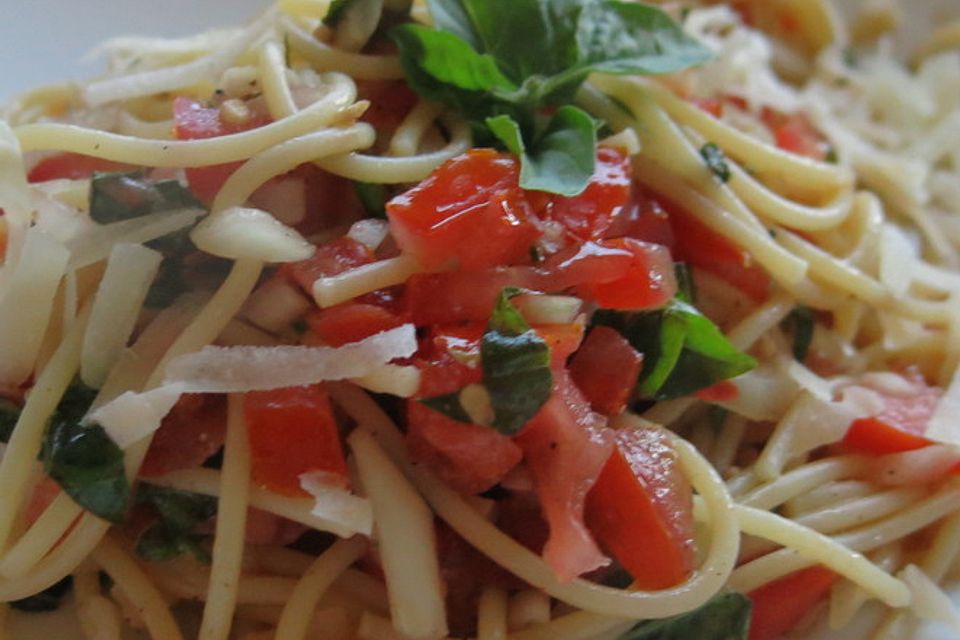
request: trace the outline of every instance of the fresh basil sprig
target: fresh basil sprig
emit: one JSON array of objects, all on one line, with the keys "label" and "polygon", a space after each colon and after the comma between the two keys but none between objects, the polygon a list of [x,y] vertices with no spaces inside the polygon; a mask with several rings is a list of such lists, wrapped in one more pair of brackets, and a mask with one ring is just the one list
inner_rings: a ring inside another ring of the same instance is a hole
[{"label": "fresh basil sprig", "polygon": [[658,74],[675,72],[704,62],[712,57],[711,51],[689,36],[665,12],[653,6],[619,0],[427,0],[436,27],[405,24],[390,33],[399,46],[402,65],[409,84],[423,97],[443,103],[465,114],[480,134],[503,145],[522,158],[521,187],[571,196],[583,192],[594,169],[597,122],[572,103],[575,93],[590,73],[631,74]]},{"label": "fresh basil sprig", "polygon": [[791,332],[793,336],[792,352],[797,362],[803,362],[808,354],[815,333],[815,319],[813,310],[806,306],[798,305],[790,313],[781,323],[782,328]]},{"label": "fresh basil sprig", "polygon": [[699,608],[681,615],[664,619],[641,622],[621,636],[618,640],[686,640],[692,638],[699,640],[747,640],[752,608],[751,600],[744,595],[734,592],[721,592]]},{"label": "fresh basil sprig", "polygon": [[90,216],[97,223],[104,224],[141,217],[153,213],[188,208],[205,208],[188,189],[175,180],[150,181],[145,172],[139,171],[112,173],[95,173],[91,179],[90,190]]},{"label": "fresh basil sprig", "polygon": [[[553,378],[550,368],[550,350],[544,339],[535,332],[509,300],[521,292],[515,288],[506,288],[501,292],[480,345],[481,365],[483,372],[483,385],[488,393],[493,414],[492,427],[503,434],[512,435],[520,431],[548,400],[552,391]],[[423,404],[460,422],[470,422],[469,415],[460,402],[459,392],[420,400]]]},{"label": "fresh basil sprig", "polygon": [[215,498],[174,489],[146,484],[140,484],[136,497],[136,503],[150,505],[159,517],[158,521],[149,527],[141,534],[136,547],[138,554],[150,561],[168,561],[186,552],[193,554],[200,561],[209,561],[209,553],[200,544],[202,537],[193,533],[195,527],[211,518],[217,512],[217,502]]},{"label": "fresh basil sprig", "polygon": [[41,456],[46,473],[76,502],[86,510],[115,524],[123,520],[130,496],[130,486],[126,478],[123,452],[99,424],[82,425],[81,422],[97,392],[77,382],[68,389],[52,417],[45,435]]},{"label": "fresh basil sprig", "polygon": [[645,399],[662,400],[683,396],[746,372],[757,366],[755,359],[732,346],[716,325],[690,304],[679,299],[674,299],[661,309],[645,312],[627,313],[609,310],[599,310],[593,317],[594,324],[606,325],[618,330],[644,357],[644,365],[637,386],[639,395]]}]

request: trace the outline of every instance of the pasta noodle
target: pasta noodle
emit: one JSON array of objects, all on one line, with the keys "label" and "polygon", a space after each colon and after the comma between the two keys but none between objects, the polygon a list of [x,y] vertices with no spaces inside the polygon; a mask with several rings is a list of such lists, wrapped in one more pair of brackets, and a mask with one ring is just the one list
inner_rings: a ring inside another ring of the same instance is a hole
[{"label": "pasta noodle", "polygon": [[802,632],[804,617],[839,630],[870,627],[871,638],[911,637],[929,620],[957,625],[960,615],[946,593],[960,555],[959,433],[954,422],[960,359],[960,93],[957,23],[945,22],[917,47],[912,68],[893,57],[885,40],[907,19],[882,3],[865,8],[847,34],[828,0],[655,3],[472,0],[279,0],[248,25],[177,40],[125,38],[101,46],[109,71],[90,82],[34,90],[7,107],[0,126],[0,636],[31,623],[30,609],[72,607],[86,640],[116,640],[136,629],[158,640],[306,639],[626,640],[654,633],[707,640],[770,640]]}]

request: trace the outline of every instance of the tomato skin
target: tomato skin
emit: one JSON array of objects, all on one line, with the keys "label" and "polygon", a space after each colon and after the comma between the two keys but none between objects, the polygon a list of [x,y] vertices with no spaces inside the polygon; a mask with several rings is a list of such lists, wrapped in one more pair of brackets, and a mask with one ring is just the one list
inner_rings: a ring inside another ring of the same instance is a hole
[{"label": "tomato skin", "polygon": [[313,284],[318,278],[333,276],[356,267],[373,262],[376,258],[373,252],[366,246],[348,237],[342,237],[318,246],[313,256],[302,261],[283,264],[280,268],[280,272],[297,284],[312,298]]},{"label": "tomato skin", "polygon": [[[241,124],[225,123],[220,117],[220,110],[216,107],[209,107],[198,101],[186,96],[179,96],[174,99],[173,106],[174,134],[178,140],[187,140],[204,139],[237,133],[262,126],[270,122],[270,118],[256,113],[248,120]],[[226,163],[186,169],[187,180],[193,193],[204,202],[211,202],[224,183],[243,162]]]},{"label": "tomato skin", "polygon": [[594,410],[608,416],[617,415],[624,410],[640,374],[643,358],[616,330],[603,326],[596,326],[591,330],[579,351],[575,355],[570,366],[570,373],[574,381],[589,401]]},{"label": "tomato skin", "polygon": [[724,102],[718,98],[708,97],[710,98],[693,98],[689,100],[690,103],[702,110],[717,118],[721,118],[723,116],[724,108]]},{"label": "tomato skin", "polygon": [[539,235],[539,231],[528,219],[532,213],[519,184],[519,165],[513,157],[487,149],[476,149],[447,161],[416,186],[387,203],[387,214],[391,224],[391,231],[401,250],[414,256],[428,269],[438,268],[455,260],[465,269],[475,269],[519,262],[527,259],[529,248]]},{"label": "tomato skin", "polygon": [[658,200],[637,187],[633,191],[632,197],[628,206],[621,210],[607,234],[607,238],[628,237],[650,243],[662,245],[673,251],[676,242],[668,213]]},{"label": "tomato skin", "polygon": [[846,448],[869,454],[882,455],[919,449],[935,443],[923,435],[943,393],[939,387],[929,387],[918,373],[908,373],[906,379],[911,385],[902,393],[894,394],[867,383],[867,387],[883,395],[884,407],[879,415],[853,420],[841,444]]},{"label": "tomato skin", "polygon": [[562,224],[571,235],[582,241],[599,239],[603,237],[622,208],[627,205],[631,193],[632,169],[629,156],[620,149],[602,146],[597,149],[596,168],[586,188],[582,193],[571,197],[555,196],[548,205],[546,215],[551,219]]},{"label": "tomato skin", "polygon": [[347,484],[347,469],[339,434],[328,395],[319,385],[311,385],[245,393],[244,408],[251,451],[252,477],[258,484],[283,495],[298,496],[308,495],[300,486],[299,475],[312,471],[323,471]]},{"label": "tomato skin", "polygon": [[129,170],[133,167],[129,165],[69,152],[63,152],[45,157],[30,169],[27,176],[28,182],[33,183],[42,182],[57,179],[71,179],[75,180],[89,178],[96,172],[113,172]]},{"label": "tomato skin", "polygon": [[358,341],[376,334],[402,325],[405,321],[402,317],[380,306],[364,303],[348,302],[336,306],[311,312],[306,318],[311,331],[326,344],[335,347]]},{"label": "tomato skin", "polygon": [[226,432],[226,404],[223,395],[184,394],[163,420],[159,429],[155,432],[149,449],[140,470],[140,475],[144,477],[160,476],[173,471],[198,467],[223,446]]},{"label": "tomato skin", "polygon": [[869,417],[854,420],[850,426],[842,441],[844,447],[852,450],[875,455],[883,455],[920,449],[935,443],[921,435],[898,427],[878,418]]},{"label": "tomato skin", "polygon": [[404,289],[403,300],[405,311],[417,326],[442,325],[464,322],[487,322],[502,288],[509,286],[524,286],[520,283],[528,278],[525,273],[515,268],[494,268],[481,271],[470,272],[460,271],[426,274],[415,274],[409,278]]},{"label": "tomato skin", "polygon": [[[473,367],[463,364],[446,352],[439,352],[427,360],[421,360],[416,363],[421,369],[422,375],[418,397],[407,401],[407,442],[413,459],[426,464],[455,489],[467,495],[481,493],[498,483],[522,458],[521,450],[511,439],[486,426],[458,422],[422,404],[418,399],[455,392],[468,384],[481,382],[482,372],[479,366]],[[434,336],[434,345],[445,343],[445,338]]]},{"label": "tomato skin", "polygon": [[766,107],[761,114],[761,118],[774,135],[776,145],[782,150],[819,161],[825,161],[829,151],[829,145],[820,133],[815,129],[806,116],[801,113],[791,114],[783,114]]},{"label": "tomato skin", "polygon": [[617,431],[615,448],[587,497],[586,518],[589,527],[599,540],[631,574],[640,589],[662,589],[677,585],[687,579],[694,565],[692,489],[680,469],[667,435],[659,428]]},{"label": "tomato skin", "polygon": [[627,310],[636,310],[654,308],[665,304],[677,293],[677,284],[672,259],[668,250],[660,245],[655,245],[628,238],[604,241],[607,246],[625,250],[630,254],[629,262],[623,275],[611,281],[590,282],[578,289],[586,297],[594,300],[601,308]]},{"label": "tomato skin", "polygon": [[837,574],[821,566],[815,566],[791,574],[761,587],[747,594],[753,604],[748,640],[775,640],[795,627],[813,608],[819,601],[826,597],[833,584],[838,578]]},{"label": "tomato skin", "polygon": [[543,407],[515,438],[523,451],[524,460],[532,475],[543,513],[549,527],[549,536],[543,550],[543,556],[560,581],[565,581],[607,564],[609,560],[601,551],[584,522],[585,498],[611,453],[613,445],[613,434],[603,426],[604,420],[590,410],[589,405],[564,371],[555,376],[554,393]]}]

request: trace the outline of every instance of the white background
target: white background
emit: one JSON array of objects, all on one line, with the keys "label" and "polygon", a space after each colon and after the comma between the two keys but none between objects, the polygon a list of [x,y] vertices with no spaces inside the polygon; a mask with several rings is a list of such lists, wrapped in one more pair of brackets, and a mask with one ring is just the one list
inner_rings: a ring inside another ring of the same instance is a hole
[{"label": "white background", "polygon": [[65,80],[77,80],[93,76],[102,68],[96,61],[82,62],[83,55],[106,38],[122,35],[178,36],[189,35],[207,28],[245,23],[263,8],[271,4],[271,0],[28,0],[24,2],[0,0],[0,103],[7,102],[22,91],[44,84]]}]

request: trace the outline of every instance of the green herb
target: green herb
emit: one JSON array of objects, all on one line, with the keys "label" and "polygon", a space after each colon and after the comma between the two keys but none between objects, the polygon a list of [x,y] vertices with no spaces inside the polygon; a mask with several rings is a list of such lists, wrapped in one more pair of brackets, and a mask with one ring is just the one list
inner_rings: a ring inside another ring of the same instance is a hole
[{"label": "green herb", "polygon": [[615,0],[427,0],[436,28],[407,24],[395,28],[391,34],[400,48],[401,63],[409,84],[423,97],[449,105],[466,115],[476,130],[522,157],[521,187],[572,196],[583,191],[594,169],[597,123],[585,112],[570,104],[577,90],[591,72],[618,74],[652,74],[669,73],[705,62],[713,55],[702,44],[691,38],[663,11],[651,6]]},{"label": "green herb", "polygon": [[151,284],[144,302],[145,306],[149,308],[160,309],[168,307],[182,294],[190,288],[184,273],[183,255],[179,254],[166,255],[161,263],[156,276]]},{"label": "green herb", "polygon": [[509,300],[520,292],[516,289],[507,288],[502,291],[481,342],[481,362],[484,375],[483,380],[490,397],[494,413],[493,427],[503,434],[516,434],[532,418],[547,401],[551,393],[553,381],[550,365],[550,350],[545,341],[532,329]]},{"label": "green herb", "polygon": [[373,218],[386,219],[386,212],[385,207],[387,199],[387,195],[385,186],[381,184],[370,183],[358,181],[353,181],[353,188],[367,216]]},{"label": "green herb", "polygon": [[815,318],[812,309],[804,306],[796,306],[782,322],[782,327],[792,333],[793,337],[792,353],[797,361],[804,362],[812,342],[815,329]]},{"label": "green herb", "polygon": [[[501,433],[511,435],[520,431],[548,400],[552,391],[553,379],[550,369],[550,350],[545,341],[533,330],[509,300],[521,292],[515,288],[506,288],[501,292],[486,331],[481,341],[481,364],[483,371],[483,384],[489,394],[494,416],[491,426]],[[470,423],[469,415],[460,403],[459,392],[420,400],[425,405],[457,421]]]},{"label": "green herb", "polygon": [[51,420],[45,435],[41,457],[46,472],[77,503],[95,515],[115,523],[120,522],[125,512],[130,494],[130,487],[126,477],[122,451],[99,424],[82,425],[81,421],[97,392],[76,382],[66,392]]},{"label": "green herb", "polygon": [[656,311],[629,313],[607,310],[597,311],[592,322],[617,329],[644,357],[644,366],[638,382],[638,392],[642,398],[662,400],[683,396],[746,372],[756,366],[756,361],[748,355],[739,351],[729,343],[718,327],[691,305],[679,299],[674,299],[663,308]]},{"label": "green herb", "polygon": [[678,286],[678,290],[677,297],[683,301],[692,304],[696,304],[697,293],[693,275],[689,265],[684,262],[677,262],[673,265]]},{"label": "green herb", "polygon": [[20,611],[31,613],[46,612],[54,611],[58,609],[63,599],[72,587],[72,576],[67,576],[48,588],[38,593],[23,599],[17,600],[10,602],[11,607]]},{"label": "green herb", "polygon": [[824,158],[826,162],[833,164],[839,164],[839,157],[836,148],[832,145],[830,145]]},{"label": "green herb", "polygon": [[4,443],[8,443],[11,437],[21,412],[20,407],[6,399],[0,399],[0,442]]},{"label": "green herb", "polygon": [[686,640],[694,638],[698,640],[747,640],[751,616],[752,604],[750,598],[735,592],[722,592],[694,611],[669,618],[642,622],[622,635],[618,640]]},{"label": "green herb", "polygon": [[208,520],[216,513],[217,503],[215,498],[173,489],[144,484],[138,488],[136,499],[138,504],[146,504],[152,506],[159,516],[159,520],[144,531],[137,543],[137,552],[146,559],[154,561],[165,561],[170,560],[188,551],[202,561],[209,561],[209,554],[201,545],[202,536],[194,535],[192,531],[197,525]]},{"label": "green herb", "polygon": [[148,180],[144,171],[114,173],[95,173],[91,181],[90,192],[90,216],[97,223],[104,224],[141,217],[153,213],[188,208],[204,208],[191,192],[175,180],[155,181]]},{"label": "green herb", "polygon": [[715,143],[709,142],[701,146],[700,153],[707,165],[707,166],[722,183],[728,182],[731,177],[731,172],[724,153]]}]

